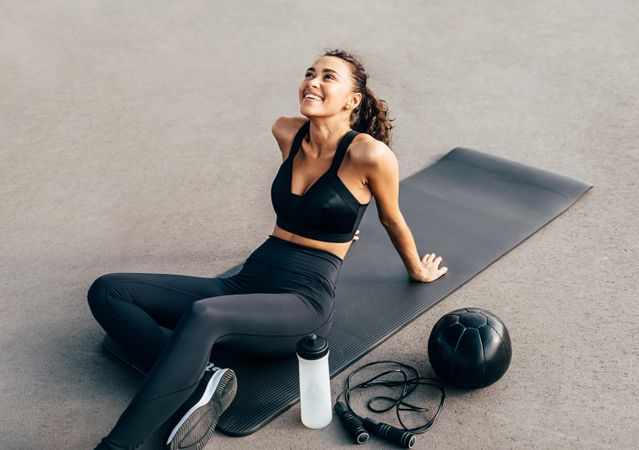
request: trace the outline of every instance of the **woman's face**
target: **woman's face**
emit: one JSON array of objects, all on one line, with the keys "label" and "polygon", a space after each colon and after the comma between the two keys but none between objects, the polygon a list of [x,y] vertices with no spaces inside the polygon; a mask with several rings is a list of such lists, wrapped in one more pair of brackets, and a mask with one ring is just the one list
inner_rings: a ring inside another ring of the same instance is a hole
[{"label": "woman's face", "polygon": [[309,118],[316,117],[327,117],[342,114],[349,118],[351,112],[357,105],[361,99],[361,95],[353,92],[354,87],[352,77],[350,64],[340,58],[331,56],[324,56],[316,60],[313,65],[306,70],[304,78],[299,88],[300,113]]}]

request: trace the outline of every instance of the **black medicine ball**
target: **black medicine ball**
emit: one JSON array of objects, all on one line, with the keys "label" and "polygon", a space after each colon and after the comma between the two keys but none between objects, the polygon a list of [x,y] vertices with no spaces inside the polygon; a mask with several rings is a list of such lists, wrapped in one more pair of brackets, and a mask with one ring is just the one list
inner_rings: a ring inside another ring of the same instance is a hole
[{"label": "black medicine ball", "polygon": [[435,372],[440,379],[447,384],[462,388],[480,388],[488,386],[500,379],[507,370],[511,360],[511,341],[506,327],[498,317],[488,311],[477,308],[464,308],[450,312],[439,319],[432,329],[428,342],[428,353],[430,362]]}]

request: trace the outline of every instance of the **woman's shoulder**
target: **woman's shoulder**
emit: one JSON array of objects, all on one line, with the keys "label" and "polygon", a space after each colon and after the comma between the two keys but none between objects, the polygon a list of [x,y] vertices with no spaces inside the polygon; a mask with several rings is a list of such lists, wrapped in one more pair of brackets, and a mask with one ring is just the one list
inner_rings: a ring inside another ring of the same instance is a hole
[{"label": "woman's shoulder", "polygon": [[349,147],[350,159],[357,165],[363,168],[367,167],[369,168],[398,161],[395,155],[388,145],[368,134],[362,132],[357,135]]},{"label": "woman's shoulder", "polygon": [[272,124],[272,133],[278,144],[282,152],[289,152],[291,144],[297,132],[300,128],[308,119],[304,117],[292,116],[281,116]]},{"label": "woman's shoulder", "polygon": [[310,119],[302,116],[281,116],[274,121],[273,128],[279,128],[277,129],[286,128],[290,128],[292,127],[298,129],[302,125]]}]

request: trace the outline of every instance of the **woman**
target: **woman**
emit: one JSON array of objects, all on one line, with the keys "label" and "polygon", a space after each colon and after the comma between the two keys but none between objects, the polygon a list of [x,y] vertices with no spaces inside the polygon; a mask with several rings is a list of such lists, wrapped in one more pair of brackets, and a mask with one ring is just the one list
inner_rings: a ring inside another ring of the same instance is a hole
[{"label": "woman", "polygon": [[[308,68],[299,89],[300,111],[303,117],[281,117],[273,124],[272,132],[281,150],[283,161],[270,189],[277,220],[272,235],[249,256],[238,274],[227,278],[205,278],[177,275],[116,273],[101,276],[89,287],[88,298],[93,315],[112,339],[135,358],[137,364],[148,373],[141,387],[112,430],[97,447],[104,449],[134,448],[171,417],[174,421],[166,441],[167,449],[202,449],[210,438],[218,419],[234,398],[237,380],[232,370],[215,367],[209,361],[213,344],[224,345],[240,351],[265,355],[294,355],[297,341],[308,333],[327,335],[331,326],[334,292],[342,262],[352,242],[358,239],[357,228],[371,198],[375,197],[380,219],[413,280],[427,282],[437,279],[448,271],[434,253],[420,259],[413,237],[398,207],[398,161],[389,147],[391,126],[385,102],[377,98],[366,84],[368,77],[362,65],[353,55],[341,50],[327,51]],[[175,330],[169,340],[161,326]]]}]

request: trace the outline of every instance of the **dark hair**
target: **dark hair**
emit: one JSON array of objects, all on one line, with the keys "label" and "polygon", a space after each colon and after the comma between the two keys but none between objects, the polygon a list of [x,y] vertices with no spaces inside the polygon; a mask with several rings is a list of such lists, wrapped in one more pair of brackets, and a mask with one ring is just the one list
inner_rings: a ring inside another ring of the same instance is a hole
[{"label": "dark hair", "polygon": [[334,49],[325,51],[324,56],[331,56],[340,58],[351,64],[355,92],[362,94],[362,99],[357,108],[355,108],[351,114],[351,128],[357,131],[366,133],[383,142],[390,147],[391,141],[390,131],[393,127],[391,123],[392,119],[388,117],[388,106],[385,101],[376,97],[374,93],[367,85],[368,75],[359,59],[354,55],[346,51],[339,49]]}]

